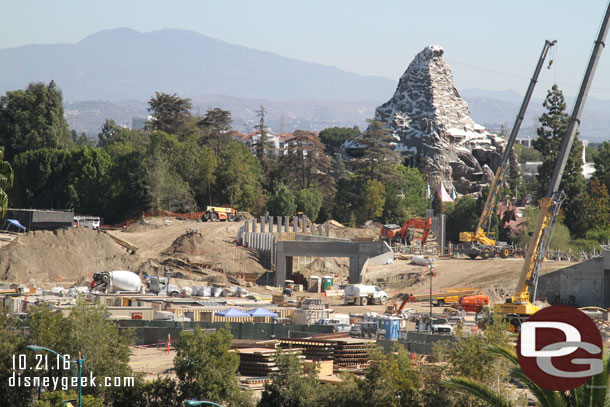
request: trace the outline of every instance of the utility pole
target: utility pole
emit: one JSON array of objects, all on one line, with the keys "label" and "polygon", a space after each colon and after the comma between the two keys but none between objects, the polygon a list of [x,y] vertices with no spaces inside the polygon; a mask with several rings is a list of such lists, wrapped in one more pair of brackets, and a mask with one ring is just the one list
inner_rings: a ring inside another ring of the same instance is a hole
[{"label": "utility pole", "polygon": [[433,272],[432,263],[431,259],[428,259],[428,268],[430,279],[430,283],[429,296],[430,294],[429,303],[429,329],[432,330],[432,309],[433,305],[432,301],[432,284]]}]

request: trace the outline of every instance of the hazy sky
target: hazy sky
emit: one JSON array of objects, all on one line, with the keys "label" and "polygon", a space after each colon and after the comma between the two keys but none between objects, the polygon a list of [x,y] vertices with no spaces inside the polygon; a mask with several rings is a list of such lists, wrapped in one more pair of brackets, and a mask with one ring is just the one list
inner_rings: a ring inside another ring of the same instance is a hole
[{"label": "hazy sky", "polygon": [[[99,30],[127,27],[143,32],[166,28],[181,28],[195,31],[221,40],[302,60],[332,66],[363,75],[375,75],[398,79],[414,56],[428,44],[438,44],[445,48],[445,58],[452,68],[458,89],[477,88],[499,90],[511,89],[524,94],[545,39],[557,39],[553,68],[542,73],[536,95],[541,97],[555,80],[568,96],[576,94],[604,13],[609,0],[570,1],[566,0],[428,0],[424,1],[394,0],[308,0],[304,1],[276,0],[216,0],[108,0],[96,2],[81,0],[20,0],[5,2],[0,18],[0,49],[30,44],[74,43]],[[602,55],[590,95],[610,100],[610,49],[606,49]]]}]

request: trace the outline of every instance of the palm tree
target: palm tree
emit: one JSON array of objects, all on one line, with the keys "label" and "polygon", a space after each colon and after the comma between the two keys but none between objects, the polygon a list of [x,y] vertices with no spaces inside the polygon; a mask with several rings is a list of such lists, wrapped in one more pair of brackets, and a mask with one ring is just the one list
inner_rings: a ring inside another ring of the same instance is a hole
[{"label": "palm tree", "polygon": [[[512,364],[511,376],[529,390],[536,399],[538,407],[610,407],[610,393],[608,389],[610,376],[610,357],[605,358],[603,372],[593,377],[584,384],[568,392],[559,392],[547,390],[539,386],[530,380],[521,369],[516,355],[513,351],[497,346],[491,346],[486,350],[491,353],[502,357]],[[505,396],[474,380],[462,377],[452,377],[442,383],[443,386],[453,389],[465,391],[486,402],[492,407],[515,407],[512,401],[508,400]]]},{"label": "palm tree", "polygon": [[0,147],[0,219],[2,219],[6,216],[6,212],[8,208],[8,196],[5,191],[9,188],[13,186],[14,174],[13,170],[10,164],[3,160],[4,154],[4,147]]}]

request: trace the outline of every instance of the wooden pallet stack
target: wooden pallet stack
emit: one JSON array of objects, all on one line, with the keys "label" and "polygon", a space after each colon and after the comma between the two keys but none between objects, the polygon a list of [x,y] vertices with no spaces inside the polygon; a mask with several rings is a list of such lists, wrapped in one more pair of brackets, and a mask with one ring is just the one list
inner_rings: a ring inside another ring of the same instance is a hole
[{"label": "wooden pallet stack", "polygon": [[361,368],[369,365],[370,359],[366,342],[349,342],[338,340],[334,348],[333,357],[334,365],[336,369],[343,368]]},{"label": "wooden pallet stack", "polygon": [[[263,348],[242,348],[237,350],[240,357],[239,373],[244,376],[249,376],[266,377],[275,372],[279,371],[276,361],[277,352],[275,349]],[[299,359],[306,359],[302,354],[302,349],[287,349],[283,352],[296,354]]]},{"label": "wooden pallet stack", "polygon": [[279,346],[286,349],[293,347],[299,347],[304,349],[303,352],[306,358],[314,361],[331,360],[334,362],[334,369],[347,368],[360,368],[368,366],[370,360],[367,345],[370,342],[358,340],[354,338],[320,339],[300,338],[302,339],[283,339],[279,341]]}]

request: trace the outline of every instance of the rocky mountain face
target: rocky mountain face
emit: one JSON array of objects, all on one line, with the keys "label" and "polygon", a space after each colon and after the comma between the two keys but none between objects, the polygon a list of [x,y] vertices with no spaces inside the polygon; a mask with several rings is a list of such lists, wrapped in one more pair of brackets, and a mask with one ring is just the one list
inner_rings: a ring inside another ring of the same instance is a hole
[{"label": "rocky mountain face", "polygon": [[376,109],[375,120],[384,121],[396,139],[395,150],[408,157],[426,176],[429,183],[436,186],[442,183],[449,192],[454,191],[460,194],[470,194],[480,192],[482,185],[492,182],[493,174],[500,162],[505,143],[504,139],[490,132],[472,120],[467,104],[461,97],[454,85],[452,71],[442,57],[444,50],[439,46],[428,46],[416,56],[400,79],[398,86],[392,98]]}]

